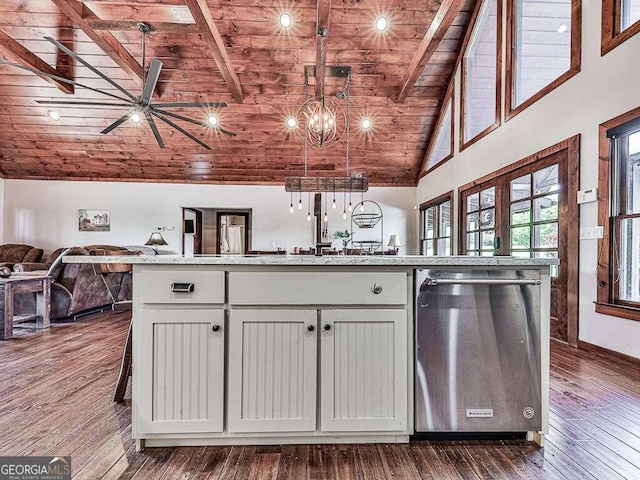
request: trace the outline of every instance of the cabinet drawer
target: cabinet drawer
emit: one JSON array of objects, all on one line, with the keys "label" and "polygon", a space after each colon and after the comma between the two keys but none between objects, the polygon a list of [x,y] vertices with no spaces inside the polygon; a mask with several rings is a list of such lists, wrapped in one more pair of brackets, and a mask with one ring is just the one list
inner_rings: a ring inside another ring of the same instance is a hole
[{"label": "cabinet drawer", "polygon": [[402,272],[264,272],[257,273],[249,272],[230,272],[229,277],[229,303],[237,305],[364,305],[368,304],[385,305],[403,305],[407,303],[407,274]]},{"label": "cabinet drawer", "polygon": [[206,304],[220,304],[225,302],[225,271],[210,271],[191,269],[150,269],[139,272],[135,279],[138,284],[138,297],[141,303],[154,303],[177,304],[183,303]]}]

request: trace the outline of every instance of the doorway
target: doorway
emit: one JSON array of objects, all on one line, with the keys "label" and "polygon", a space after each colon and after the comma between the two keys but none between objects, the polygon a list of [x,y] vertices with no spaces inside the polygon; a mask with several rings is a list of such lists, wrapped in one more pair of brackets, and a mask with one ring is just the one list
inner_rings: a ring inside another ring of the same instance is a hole
[{"label": "doorway", "polygon": [[578,137],[575,137],[460,188],[459,193],[459,242],[461,254],[481,256],[504,255],[528,258],[559,258],[560,265],[551,267],[551,337],[576,345],[578,335],[577,298],[578,266],[578,209],[575,201],[578,185]]},{"label": "doorway", "polygon": [[[240,254],[251,250],[252,238],[252,209],[242,208],[225,209],[196,207],[182,207],[183,219],[182,234],[183,242],[182,251],[185,255],[190,254],[191,245],[193,245],[193,254],[200,255],[211,255],[225,253],[231,253],[232,248]],[[222,236],[226,236],[226,248],[222,246]],[[231,236],[233,245],[229,245]],[[222,229],[221,222],[225,225]],[[239,237],[239,241],[235,240]]]},{"label": "doorway", "polygon": [[216,245],[216,254],[246,254],[250,249],[250,243],[249,239],[250,225],[249,223],[250,217],[248,213],[242,212],[218,211],[216,214],[216,236],[217,240]]}]

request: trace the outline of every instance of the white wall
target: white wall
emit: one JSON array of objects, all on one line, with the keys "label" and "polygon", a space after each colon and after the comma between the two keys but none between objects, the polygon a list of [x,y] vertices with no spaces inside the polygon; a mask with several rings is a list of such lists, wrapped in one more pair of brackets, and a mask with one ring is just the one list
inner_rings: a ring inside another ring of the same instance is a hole
[{"label": "white wall", "polygon": [[[283,186],[234,186],[143,183],[74,182],[52,181],[16,180],[4,179],[4,208],[3,241],[25,243],[44,248],[47,253],[61,246],[97,244],[130,245],[142,245],[157,227],[175,227],[162,233],[169,245],[160,249],[160,253],[177,253],[181,251],[181,235],[182,207],[239,208],[252,208],[252,245],[254,249],[271,250],[273,241],[279,247],[292,251],[295,246],[310,247],[313,242],[313,228],[306,220],[306,196],[303,195],[305,209],[289,214],[290,197]],[[399,253],[414,253],[416,248],[416,215],[414,209],[415,189],[372,187],[364,198],[374,200],[381,204],[384,214],[385,244],[391,234],[399,234],[404,242],[410,241]],[[78,232],[77,210],[82,209],[109,209],[111,214],[111,232]],[[333,210],[329,207],[329,232],[349,228],[349,219],[342,221],[342,209]],[[336,247],[341,245],[340,240],[333,240]]]},{"label": "white wall", "polygon": [[[457,143],[455,157],[422,179],[417,190],[417,204],[453,189],[457,191],[458,187],[572,136],[581,134],[580,189],[598,186],[598,125],[640,105],[640,89],[637,82],[640,77],[640,63],[637,58],[640,47],[640,35],[636,35],[603,57],[600,56],[601,0],[583,0],[582,71],[571,79],[470,147],[459,154]],[[597,240],[581,240],[580,246],[579,338],[584,341],[640,358],[640,322],[596,314],[593,303],[596,299]],[[582,227],[597,226],[597,203],[591,203],[580,206],[580,223]],[[458,72],[456,91],[456,113],[460,112],[459,103],[460,81]],[[458,122],[454,138],[458,138]]]},{"label": "white wall", "polygon": [[[0,226],[4,225],[3,221],[4,215],[4,178],[0,178]],[[0,228],[0,244],[4,244],[4,232],[4,228]]]}]

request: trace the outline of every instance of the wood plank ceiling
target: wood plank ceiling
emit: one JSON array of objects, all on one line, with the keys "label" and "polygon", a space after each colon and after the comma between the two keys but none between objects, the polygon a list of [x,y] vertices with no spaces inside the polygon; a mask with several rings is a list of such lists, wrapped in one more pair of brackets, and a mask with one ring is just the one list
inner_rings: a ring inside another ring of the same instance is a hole
[{"label": "wood plank ceiling", "polygon": [[[414,185],[476,0],[315,0],[285,1],[223,0],[98,1],[54,0],[1,0],[0,5],[0,55],[7,60],[40,69],[113,94],[118,92],[94,73],[61,52],[43,37],[52,36],[135,95],[141,95],[141,35],[134,24],[145,20],[153,28],[147,39],[147,69],[150,58],[157,57],[164,63],[153,102],[227,102],[228,107],[218,111],[222,127],[238,133],[233,138],[199,126],[176,122],[212,146],[210,152],[165,124],[157,125],[168,148],[160,150],[148,125],[126,122],[105,136],[99,132],[127,112],[121,108],[59,107],[60,121],[52,121],[46,114],[53,107],[36,104],[36,100],[109,100],[93,91],[44,78],[9,65],[0,65],[0,174],[4,178],[259,184],[283,183],[285,176],[304,174],[303,142],[285,127],[285,118],[305,102],[304,66],[317,63],[317,18],[327,16],[326,64],[352,66],[350,172],[366,172],[371,185]],[[309,148],[309,176],[345,176],[346,148],[344,142],[329,148]],[[344,90],[344,79],[325,77],[325,96]],[[373,31],[374,19],[383,14],[389,18],[389,28],[382,34]],[[291,29],[278,28],[278,15],[285,10],[294,18]],[[374,129],[365,135],[358,127],[361,117],[371,116]],[[179,112],[203,120],[209,112],[204,108]]]}]

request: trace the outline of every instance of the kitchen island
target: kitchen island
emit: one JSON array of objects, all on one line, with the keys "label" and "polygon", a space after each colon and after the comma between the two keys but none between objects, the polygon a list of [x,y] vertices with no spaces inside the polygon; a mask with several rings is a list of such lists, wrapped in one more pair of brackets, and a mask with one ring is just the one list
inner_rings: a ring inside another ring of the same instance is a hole
[{"label": "kitchen island", "polygon": [[[548,427],[549,314],[550,267],[556,260],[501,257],[343,256],[235,256],[65,257],[65,262],[133,263],[133,435],[139,448],[145,446],[308,443],[407,442],[415,430],[415,313],[416,272],[433,269],[455,275],[476,272],[491,276],[507,271],[516,273],[539,287],[533,342],[519,341],[525,350],[536,345],[536,368],[529,371],[539,407],[525,407],[525,416],[534,411],[534,427],[526,427],[527,438],[541,443]],[[493,405],[467,407],[467,417],[493,417]],[[499,425],[486,430],[504,431]]]}]

